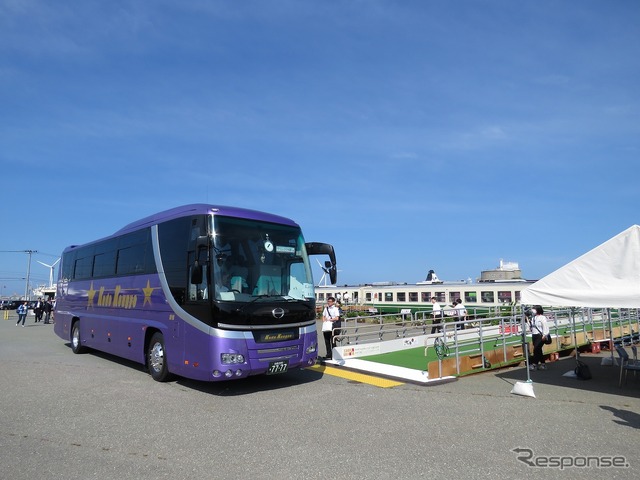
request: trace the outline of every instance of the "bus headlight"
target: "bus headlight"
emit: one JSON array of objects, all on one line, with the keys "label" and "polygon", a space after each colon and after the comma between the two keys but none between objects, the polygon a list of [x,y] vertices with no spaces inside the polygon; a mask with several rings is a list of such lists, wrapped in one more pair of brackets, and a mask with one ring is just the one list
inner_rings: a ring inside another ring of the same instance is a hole
[{"label": "bus headlight", "polygon": [[227,353],[223,353],[222,355],[221,353],[221,362],[224,364],[241,364],[245,363],[245,359],[244,355],[240,354]]},{"label": "bus headlight", "polygon": [[313,344],[308,347],[307,346],[306,353],[308,354],[315,353],[317,350],[317,346],[314,342]]}]

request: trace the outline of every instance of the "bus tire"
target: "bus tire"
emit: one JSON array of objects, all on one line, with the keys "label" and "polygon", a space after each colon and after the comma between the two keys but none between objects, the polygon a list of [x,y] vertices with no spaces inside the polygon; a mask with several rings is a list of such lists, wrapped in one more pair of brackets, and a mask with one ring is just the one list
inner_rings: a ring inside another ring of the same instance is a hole
[{"label": "bus tire", "polygon": [[86,348],[82,346],[81,342],[80,331],[80,321],[78,320],[72,323],[70,341],[73,354],[80,354],[85,352]]},{"label": "bus tire", "polygon": [[163,335],[157,331],[152,336],[148,346],[147,355],[147,360],[149,372],[154,380],[160,382],[164,382],[169,379],[170,375],[166,358],[166,353]]}]

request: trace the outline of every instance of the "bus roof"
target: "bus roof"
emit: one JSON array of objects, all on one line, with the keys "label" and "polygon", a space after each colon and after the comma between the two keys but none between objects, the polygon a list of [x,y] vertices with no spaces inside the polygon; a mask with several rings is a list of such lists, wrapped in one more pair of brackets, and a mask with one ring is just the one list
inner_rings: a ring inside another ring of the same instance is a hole
[{"label": "bus roof", "polygon": [[243,218],[293,226],[298,226],[298,224],[287,218],[259,211],[242,208],[218,205],[202,204],[190,204],[178,207],[154,214],[131,223],[116,232],[115,235],[119,235],[161,222],[186,215],[203,214],[211,214]]},{"label": "bus roof", "polygon": [[[299,225],[289,218],[254,210],[236,207],[206,204],[188,204],[154,214],[133,222],[125,226],[111,235],[87,243],[86,245],[112,237],[135,231],[145,227],[169,220],[187,215],[210,214],[241,218],[268,222],[298,227]],[[66,248],[65,251],[77,248],[79,245],[73,245]]]}]

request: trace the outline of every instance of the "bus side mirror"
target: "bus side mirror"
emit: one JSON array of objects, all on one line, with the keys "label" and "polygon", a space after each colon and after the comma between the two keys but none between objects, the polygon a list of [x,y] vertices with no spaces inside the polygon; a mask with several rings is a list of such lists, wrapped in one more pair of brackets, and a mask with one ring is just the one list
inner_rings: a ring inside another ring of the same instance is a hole
[{"label": "bus side mirror", "polygon": [[331,284],[335,285],[337,282],[337,272],[336,265],[334,264],[330,267],[329,272],[330,280]]},{"label": "bus side mirror", "polygon": [[329,274],[331,284],[336,284],[337,280],[337,268],[335,252],[333,246],[329,244],[316,242],[310,242],[305,244],[308,255],[314,255],[325,254],[329,256],[330,260],[331,261],[325,262],[325,266],[324,271]]}]

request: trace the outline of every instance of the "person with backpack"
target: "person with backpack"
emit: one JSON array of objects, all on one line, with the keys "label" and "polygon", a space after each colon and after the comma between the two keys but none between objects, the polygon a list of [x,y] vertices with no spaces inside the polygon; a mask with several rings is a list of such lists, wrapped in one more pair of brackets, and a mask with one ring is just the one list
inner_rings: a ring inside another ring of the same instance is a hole
[{"label": "person with backpack", "polygon": [[24,327],[25,322],[28,311],[28,306],[26,300],[23,304],[19,305],[17,309],[18,317],[18,321],[15,326],[18,326],[22,321],[22,327]]}]

